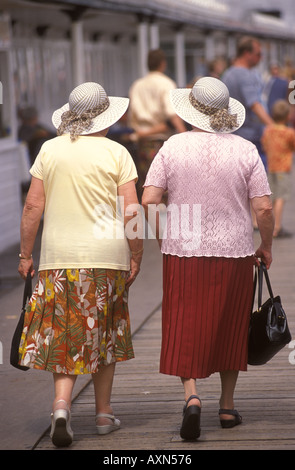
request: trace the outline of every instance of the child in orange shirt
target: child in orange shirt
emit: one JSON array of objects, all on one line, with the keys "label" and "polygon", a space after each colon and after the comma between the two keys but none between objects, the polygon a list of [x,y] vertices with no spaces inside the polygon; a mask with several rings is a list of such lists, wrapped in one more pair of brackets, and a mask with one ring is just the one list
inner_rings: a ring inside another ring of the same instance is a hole
[{"label": "child in orange shirt", "polygon": [[268,173],[269,184],[272,192],[273,208],[275,220],[274,237],[288,237],[292,235],[282,228],[282,218],[285,202],[290,198],[291,190],[291,173],[293,157],[293,153],[295,149],[295,130],[287,126],[290,114],[290,104],[285,100],[277,100],[272,109],[273,124],[266,126],[262,138],[262,144],[267,157]]}]

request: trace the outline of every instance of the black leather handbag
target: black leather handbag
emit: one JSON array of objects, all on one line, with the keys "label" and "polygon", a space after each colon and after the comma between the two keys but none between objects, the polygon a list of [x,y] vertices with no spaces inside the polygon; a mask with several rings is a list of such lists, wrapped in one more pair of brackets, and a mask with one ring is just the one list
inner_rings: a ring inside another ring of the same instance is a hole
[{"label": "black leather handbag", "polygon": [[19,365],[19,347],[24,324],[24,318],[26,309],[26,305],[32,294],[32,280],[31,275],[32,274],[28,273],[25,283],[22,308],[20,317],[15,330],[12,340],[11,344],[10,357],[10,364],[16,368],[25,371],[29,369],[29,367]]},{"label": "black leather handbag", "polygon": [[[271,359],[285,346],[291,341],[291,335],[289,329],[285,312],[282,306],[280,295],[274,298],[266,266],[260,262],[260,267],[256,267],[254,279],[254,289],[252,310],[249,329],[248,356],[248,365],[262,365],[266,363]],[[262,289],[264,276],[267,285],[270,298],[262,304]],[[258,283],[258,306],[257,310],[253,312],[257,281]]]}]

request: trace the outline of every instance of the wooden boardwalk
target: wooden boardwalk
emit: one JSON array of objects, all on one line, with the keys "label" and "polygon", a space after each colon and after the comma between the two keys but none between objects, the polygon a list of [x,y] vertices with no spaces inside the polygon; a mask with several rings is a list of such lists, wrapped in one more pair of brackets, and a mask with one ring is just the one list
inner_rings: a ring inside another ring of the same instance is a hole
[{"label": "wooden boardwalk", "polygon": [[[136,450],[186,452],[197,450],[295,450],[295,343],[285,347],[271,362],[264,366],[252,367],[246,372],[240,373],[235,398],[235,404],[243,418],[243,424],[230,430],[220,428],[218,414],[218,403],[220,390],[218,373],[198,381],[198,391],[203,403],[201,422],[202,428],[200,439],[194,443],[182,441],[179,434],[182,417],[183,399],[183,389],[178,378],[162,375],[158,371],[161,337],[161,311],[159,307],[133,335],[135,359],[117,366],[112,398],[112,404],[115,414],[121,421],[121,429],[106,436],[97,436],[94,419],[95,409],[92,383],[90,382],[74,400],[72,410],[72,426],[74,433],[74,441],[69,450],[129,451]],[[274,261],[270,271],[270,277],[275,295],[281,295],[293,338],[295,341],[295,302],[294,267],[295,261],[294,238],[274,241]],[[286,228],[295,232],[294,202],[290,202],[285,217]],[[34,448],[38,450],[53,450],[48,429],[36,444]]]}]

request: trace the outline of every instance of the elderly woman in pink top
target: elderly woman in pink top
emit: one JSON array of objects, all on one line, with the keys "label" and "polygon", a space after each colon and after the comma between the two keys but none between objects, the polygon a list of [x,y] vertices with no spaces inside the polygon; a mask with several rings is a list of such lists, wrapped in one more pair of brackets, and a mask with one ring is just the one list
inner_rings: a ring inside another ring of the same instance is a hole
[{"label": "elderly woman in pink top", "polygon": [[[197,394],[196,379],[207,377],[216,372],[220,372],[221,390],[219,415],[222,428],[229,428],[241,423],[242,418],[234,407],[234,393],[239,371],[247,371],[247,341],[253,286],[253,265],[261,259],[269,269],[272,259],[271,249],[272,245],[273,218],[269,186],[264,168],[256,148],[252,143],[232,133],[243,125],[246,111],[238,101],[230,98],[227,87],[218,79],[205,77],[196,82],[192,89],[178,89],[171,92],[171,99],[177,113],[182,119],[193,126],[193,130],[173,136],[163,146],[155,158],[147,175],[143,197],[143,202],[150,224],[155,219],[157,234],[163,255],[162,345],[159,372],[180,377],[184,386],[185,403],[180,434],[183,439],[192,440],[200,436],[201,401]],[[166,189],[168,193],[167,224],[162,234],[159,219],[152,216]],[[254,250],[251,206],[256,215],[262,243]]]}]

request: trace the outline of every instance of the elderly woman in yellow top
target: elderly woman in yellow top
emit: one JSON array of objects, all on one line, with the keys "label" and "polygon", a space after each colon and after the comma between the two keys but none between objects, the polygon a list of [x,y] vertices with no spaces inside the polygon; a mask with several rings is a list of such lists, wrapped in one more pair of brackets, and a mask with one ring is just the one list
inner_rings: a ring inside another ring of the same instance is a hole
[{"label": "elderly woman in yellow top", "polygon": [[30,171],[32,178],[21,221],[21,245],[19,273],[25,279],[29,272],[34,275],[32,252],[37,231],[43,212],[44,218],[38,281],[26,312],[24,328],[20,348],[20,364],[33,368],[52,372],[54,377],[55,393],[52,416],[51,437],[55,446],[66,446],[72,443],[73,435],[70,425],[70,409],[73,386],[77,375],[91,373],[94,383],[96,406],[96,425],[98,434],[104,434],[120,428],[120,421],[114,417],[110,402],[115,363],[133,358],[128,302],[128,289],[135,279],[139,271],[143,252],[143,242],[140,230],[138,203],[135,186],[137,179],[137,172],[131,156],[123,146],[106,138],[108,128],[126,112],[129,102],[127,98],[109,97],[99,84],[90,82],[77,86],[69,96],[69,102],[53,114],[52,120],[57,130],[58,136],[43,145]]}]

